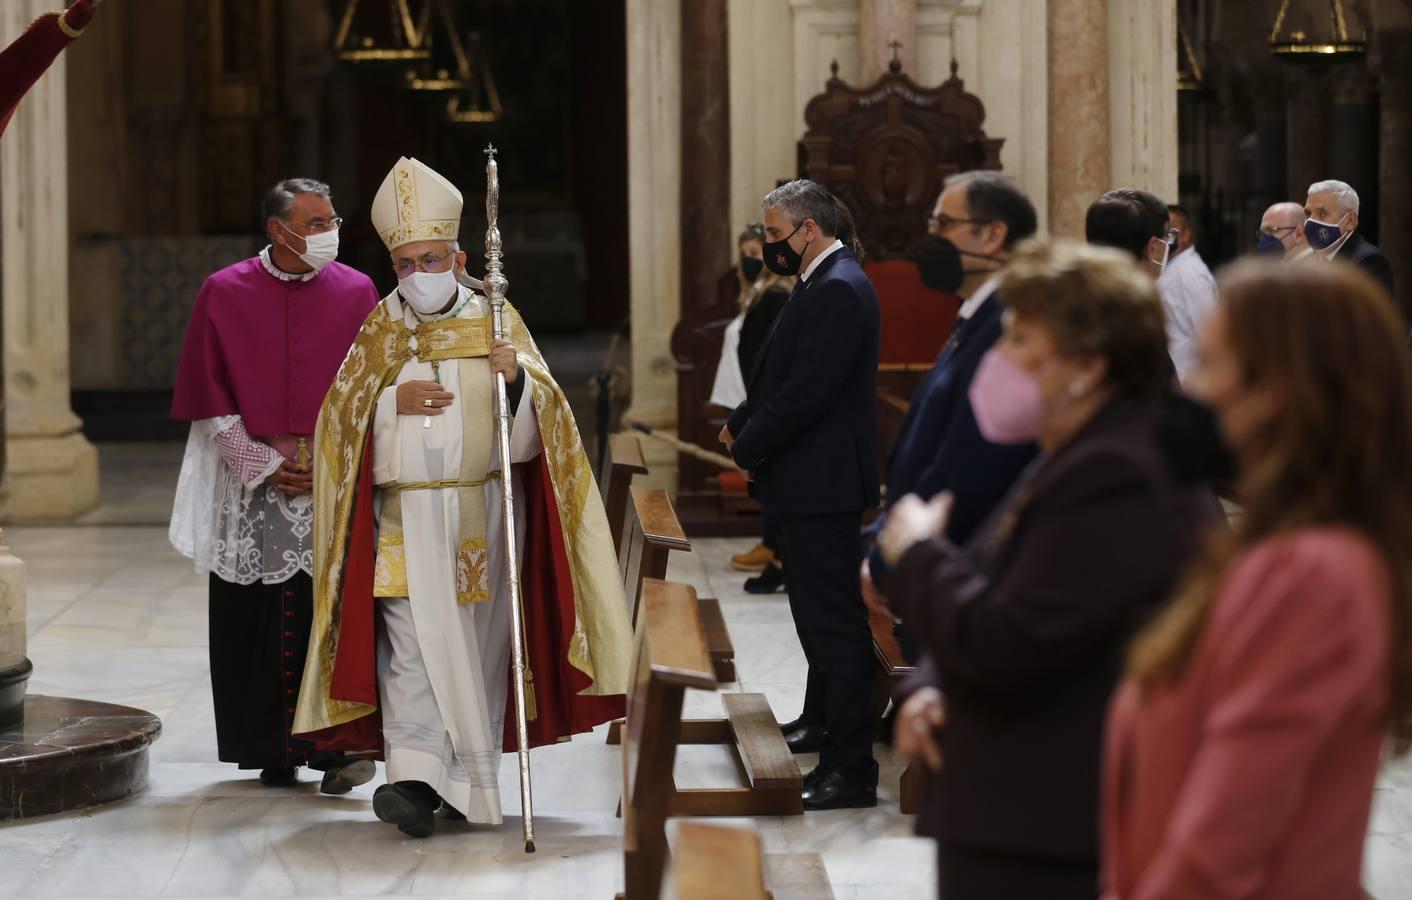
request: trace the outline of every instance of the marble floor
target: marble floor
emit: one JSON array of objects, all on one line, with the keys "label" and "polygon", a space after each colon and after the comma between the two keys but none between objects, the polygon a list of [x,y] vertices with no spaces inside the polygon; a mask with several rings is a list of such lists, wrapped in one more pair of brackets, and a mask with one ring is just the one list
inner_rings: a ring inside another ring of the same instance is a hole
[{"label": "marble floor", "polygon": [[[166,543],[165,528],[154,525],[167,485],[156,461],[171,448],[104,449],[105,505],[82,526],[6,528],[7,541],[28,565],[30,653],[36,667],[32,691],[137,705],[161,716],[165,731],[152,750],[151,789],[137,798],[84,812],[0,825],[0,897],[242,897],[374,895],[491,898],[609,898],[622,887],[621,822],[613,816],[620,785],[620,755],[597,734],[533,753],[538,854],[522,853],[513,758],[501,769],[507,821],[503,827],[445,826],[430,841],[409,840],[371,816],[371,784],[345,797],[320,796],[313,776],[294,789],[267,788],[231,767],[216,763],[208,674],[205,584]],[[883,768],[879,808],[752,821],[780,872],[801,854],[819,854],[837,899],[931,897],[935,869],[929,843],[910,835],[910,821],[897,812],[896,783],[902,767],[880,747]],[[720,597],[737,648],[740,683],[727,688],[767,693],[778,716],[793,717],[802,696],[803,661],[783,598],[746,596],[726,559],[748,540],[697,540],[691,554],[674,554],[670,575]],[[1367,854],[1366,884],[1379,900],[1412,900],[1412,766],[1402,764],[1381,778]],[[682,786],[732,785],[735,767],[724,749],[683,747],[677,777]],[[720,714],[718,694],[692,693],[687,714]],[[777,881],[776,897],[818,897]]]}]

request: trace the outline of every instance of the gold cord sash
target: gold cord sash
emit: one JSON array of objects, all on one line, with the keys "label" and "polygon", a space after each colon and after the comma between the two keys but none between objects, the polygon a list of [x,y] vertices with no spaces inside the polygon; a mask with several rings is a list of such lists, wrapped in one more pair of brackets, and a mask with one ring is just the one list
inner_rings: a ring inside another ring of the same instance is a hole
[{"label": "gold cord sash", "polygon": [[459,480],[446,480],[431,482],[414,482],[391,484],[382,486],[382,490],[397,492],[477,487],[484,486],[489,480],[501,478],[501,470],[488,471],[484,479],[467,481]]}]

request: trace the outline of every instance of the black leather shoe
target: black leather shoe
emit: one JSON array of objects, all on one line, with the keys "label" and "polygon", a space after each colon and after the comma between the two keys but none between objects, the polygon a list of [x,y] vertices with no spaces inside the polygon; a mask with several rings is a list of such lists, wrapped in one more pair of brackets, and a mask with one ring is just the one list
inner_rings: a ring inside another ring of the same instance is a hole
[{"label": "black leather shoe", "polygon": [[785,740],[792,754],[813,753],[821,752],[826,743],[827,735],[826,729],[821,726],[803,726],[785,733]]},{"label": "black leather shoe", "polygon": [[779,727],[784,734],[788,734],[799,729],[807,727],[823,727],[822,723],[811,721],[802,716],[788,722],[780,723]]},{"label": "black leather shoe", "polygon": [[802,793],[803,806],[806,811],[816,811],[855,808],[871,808],[877,805],[876,790],[875,786],[850,781],[840,773],[830,771],[819,778],[805,783]]},{"label": "black leather shoe", "polygon": [[427,786],[417,782],[400,782],[393,784],[385,784],[376,790],[373,797],[373,808],[378,820],[398,825],[400,831],[411,837],[424,838],[431,836],[435,830],[435,811],[439,803]]},{"label": "black leather shoe", "polygon": [[744,583],[744,590],[751,594],[773,594],[785,588],[785,579],[782,567],[768,564],[759,575],[748,579]]},{"label": "black leather shoe", "polygon": [[297,767],[291,766],[287,767],[278,767],[266,768],[261,771],[259,778],[262,784],[269,786],[291,786],[298,783]]},{"label": "black leather shoe", "polygon": [[348,758],[330,767],[324,773],[320,788],[321,793],[332,795],[348,794],[354,787],[364,784],[371,780],[376,774],[376,764],[370,759]]}]

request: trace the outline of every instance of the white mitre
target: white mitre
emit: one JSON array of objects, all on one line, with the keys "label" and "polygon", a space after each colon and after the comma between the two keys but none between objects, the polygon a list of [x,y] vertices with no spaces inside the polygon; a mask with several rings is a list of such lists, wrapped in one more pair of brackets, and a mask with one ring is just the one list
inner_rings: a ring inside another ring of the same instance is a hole
[{"label": "white mitre", "polygon": [[390,251],[408,243],[432,240],[457,240],[463,201],[462,194],[452,183],[420,161],[401,157],[384,179],[372,202],[371,217],[375,230]]}]

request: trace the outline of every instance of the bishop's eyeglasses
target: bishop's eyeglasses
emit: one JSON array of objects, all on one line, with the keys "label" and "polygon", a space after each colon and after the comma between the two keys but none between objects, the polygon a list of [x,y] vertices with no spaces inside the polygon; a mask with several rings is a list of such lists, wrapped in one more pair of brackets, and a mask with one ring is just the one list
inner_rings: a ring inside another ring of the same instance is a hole
[{"label": "bishop's eyeglasses", "polygon": [[448,268],[448,261],[454,257],[455,251],[449,251],[440,257],[429,252],[418,258],[400,258],[394,262],[393,267],[399,278],[406,278],[419,271],[429,273],[441,273]]}]

